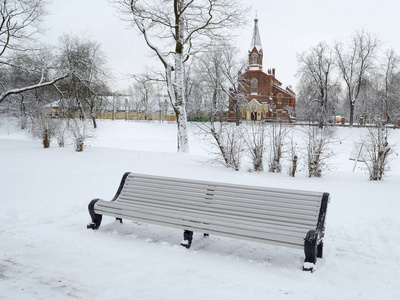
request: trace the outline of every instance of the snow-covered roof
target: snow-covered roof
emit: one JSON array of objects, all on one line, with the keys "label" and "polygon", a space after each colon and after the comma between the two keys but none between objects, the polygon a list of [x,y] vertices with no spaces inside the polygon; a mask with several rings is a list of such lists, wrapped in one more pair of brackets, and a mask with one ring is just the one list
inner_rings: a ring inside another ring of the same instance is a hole
[{"label": "snow-covered roof", "polygon": [[253,51],[254,46],[259,53],[262,48],[262,46],[259,32],[258,25],[258,20],[257,18],[253,20],[255,21],[254,27],[253,34],[249,51]]},{"label": "snow-covered roof", "polygon": [[279,86],[275,84],[274,83],[274,87],[285,93],[294,97],[296,96],[290,91],[286,90]]}]

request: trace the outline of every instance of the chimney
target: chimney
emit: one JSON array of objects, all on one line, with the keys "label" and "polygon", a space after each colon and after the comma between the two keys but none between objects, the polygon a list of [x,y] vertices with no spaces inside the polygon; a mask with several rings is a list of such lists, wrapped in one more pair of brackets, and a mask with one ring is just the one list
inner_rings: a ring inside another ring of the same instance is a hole
[{"label": "chimney", "polygon": [[273,68],[272,70],[272,74],[275,78],[275,68]]}]

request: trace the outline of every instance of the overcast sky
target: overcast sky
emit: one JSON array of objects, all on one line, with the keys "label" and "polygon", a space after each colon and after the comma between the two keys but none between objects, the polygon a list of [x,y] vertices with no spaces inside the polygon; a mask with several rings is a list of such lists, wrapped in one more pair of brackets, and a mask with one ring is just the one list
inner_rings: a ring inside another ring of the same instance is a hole
[{"label": "overcast sky", "polygon": [[[251,39],[255,15],[258,14],[260,34],[264,52],[264,70],[275,67],[277,79],[281,81],[284,86],[291,85],[295,88],[299,79],[295,77],[297,66],[296,54],[307,50],[321,41],[325,41],[331,45],[335,39],[344,39],[358,30],[364,29],[377,34],[383,43],[382,49],[392,48],[400,55],[400,0],[282,0],[278,1],[266,0],[248,0],[243,2],[252,7],[248,15],[248,26],[237,31],[237,44],[243,56],[247,55]],[[49,13],[45,20],[45,24],[48,29],[42,41],[56,45],[61,34],[83,35],[100,43],[103,51],[107,57],[109,65],[117,79],[115,88],[124,89],[129,83],[125,74],[137,74],[143,71],[146,65],[162,67],[158,60],[150,56],[151,52],[147,47],[142,37],[133,29],[129,29],[127,24],[118,19],[115,9],[109,4],[108,0],[50,0],[47,9]]]}]

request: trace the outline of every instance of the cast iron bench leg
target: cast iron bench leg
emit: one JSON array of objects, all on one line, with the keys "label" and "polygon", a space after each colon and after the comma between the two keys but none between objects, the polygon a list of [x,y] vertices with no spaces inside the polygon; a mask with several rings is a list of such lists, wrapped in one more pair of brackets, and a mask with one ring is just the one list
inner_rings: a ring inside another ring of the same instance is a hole
[{"label": "cast iron bench leg", "polygon": [[185,230],[183,235],[184,237],[184,241],[180,244],[183,246],[187,248],[188,250],[191,246],[193,237],[193,232],[191,231]]},{"label": "cast iron bench leg", "polygon": [[[307,234],[306,236],[304,245],[305,259],[303,266],[303,271],[309,271],[313,272],[315,263],[316,263],[318,255],[319,253],[322,257],[322,247],[321,245],[321,249],[319,249],[318,244],[318,232],[315,230],[310,230]],[[320,254],[318,250],[321,250]]]},{"label": "cast iron bench leg", "polygon": [[102,215],[94,213],[94,207],[95,203],[100,199],[95,199],[91,201],[88,206],[89,213],[91,217],[92,221],[91,223],[87,225],[87,229],[94,229],[92,230],[98,229],[101,223],[102,219]]}]

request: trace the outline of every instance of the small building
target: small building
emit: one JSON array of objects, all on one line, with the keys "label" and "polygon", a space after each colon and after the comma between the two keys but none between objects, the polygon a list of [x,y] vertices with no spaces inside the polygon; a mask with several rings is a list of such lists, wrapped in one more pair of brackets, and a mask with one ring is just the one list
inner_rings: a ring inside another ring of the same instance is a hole
[{"label": "small building", "polygon": [[[296,94],[290,86],[283,88],[281,83],[276,77],[276,72],[274,68],[269,69],[264,73],[263,66],[263,51],[258,24],[257,17],[254,21],[254,29],[250,47],[248,51],[248,65],[244,73],[240,75],[240,84],[238,88],[240,94],[244,94],[247,104],[241,107],[242,118],[249,120],[286,120],[291,121],[295,119]],[[229,117],[234,117],[234,111],[231,103]]]}]

